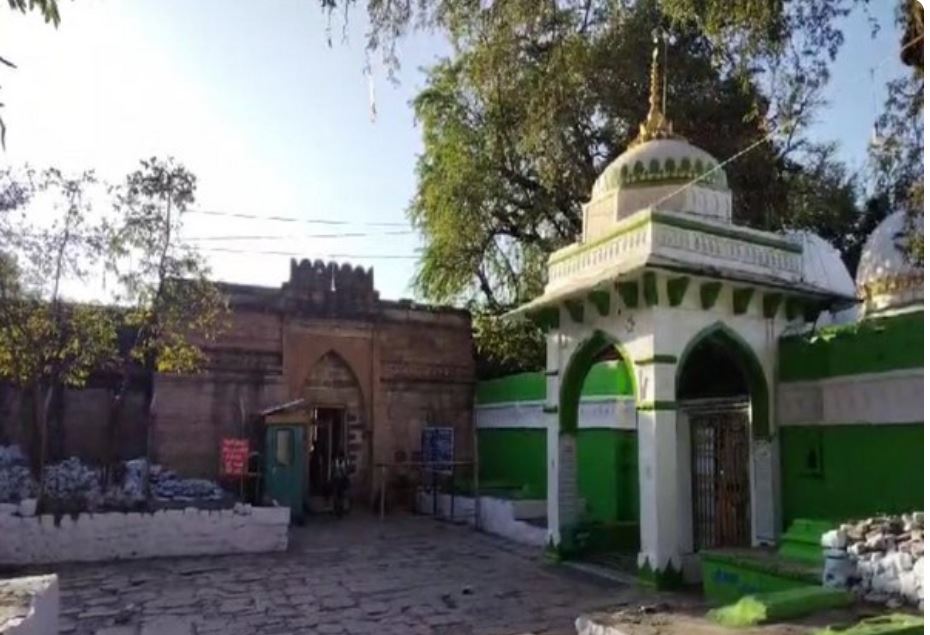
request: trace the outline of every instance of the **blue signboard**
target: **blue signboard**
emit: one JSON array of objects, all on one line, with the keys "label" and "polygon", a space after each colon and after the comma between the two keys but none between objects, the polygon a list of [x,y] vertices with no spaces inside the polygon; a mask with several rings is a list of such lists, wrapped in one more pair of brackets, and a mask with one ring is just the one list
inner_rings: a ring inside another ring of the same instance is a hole
[{"label": "blue signboard", "polygon": [[449,471],[454,458],[454,430],[450,427],[427,427],[422,430],[421,441],[422,461],[429,463],[444,463],[449,465],[441,467],[441,471]]}]

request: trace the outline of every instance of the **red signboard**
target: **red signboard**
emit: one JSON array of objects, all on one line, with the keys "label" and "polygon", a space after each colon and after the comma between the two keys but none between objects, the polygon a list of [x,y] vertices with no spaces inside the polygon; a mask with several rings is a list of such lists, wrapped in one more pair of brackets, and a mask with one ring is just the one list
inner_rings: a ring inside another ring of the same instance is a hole
[{"label": "red signboard", "polygon": [[242,476],[247,474],[248,469],[249,443],[248,439],[232,438],[223,438],[221,444],[221,468],[223,476]]}]

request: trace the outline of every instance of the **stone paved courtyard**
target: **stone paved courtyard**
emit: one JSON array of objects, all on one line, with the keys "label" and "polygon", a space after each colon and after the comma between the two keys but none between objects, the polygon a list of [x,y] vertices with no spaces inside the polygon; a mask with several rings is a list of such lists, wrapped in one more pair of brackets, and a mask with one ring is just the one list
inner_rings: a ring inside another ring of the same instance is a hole
[{"label": "stone paved courtyard", "polygon": [[381,523],[371,517],[355,514],[342,520],[322,519],[292,530],[289,552],[276,554],[134,561],[58,567],[62,598],[62,632],[107,635],[198,633],[248,634],[321,633],[473,634],[574,633],[573,621],[580,613],[634,600],[639,592],[631,586],[608,582],[544,562],[538,549],[524,548],[472,530],[420,517],[394,516]]}]

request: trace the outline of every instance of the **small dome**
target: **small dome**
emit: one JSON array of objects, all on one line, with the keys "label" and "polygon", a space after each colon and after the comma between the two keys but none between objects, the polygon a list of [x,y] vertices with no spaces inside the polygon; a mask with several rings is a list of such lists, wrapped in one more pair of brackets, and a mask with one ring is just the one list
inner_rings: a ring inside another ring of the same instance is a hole
[{"label": "small dome", "polygon": [[[609,164],[595,182],[592,193],[592,200],[614,189],[646,185],[683,184],[700,177],[720,164],[709,153],[683,140],[669,138],[649,140],[631,147]],[[703,186],[719,189],[727,189],[726,175],[722,169],[718,169],[705,177],[701,182]]]},{"label": "small dome", "polygon": [[[869,237],[863,249],[856,276],[856,285],[859,297],[865,302],[865,313],[871,313],[913,306],[922,306],[923,296],[923,270],[909,261],[903,250],[903,237],[907,229],[907,220],[905,212],[899,211],[890,215],[882,221]],[[918,231],[923,232],[922,216],[916,224]]]},{"label": "small dome", "polygon": [[803,280],[806,284],[835,295],[843,296],[853,300],[856,296],[856,288],[854,282],[837,249],[819,235],[807,230],[786,230],[784,235],[803,247]]}]

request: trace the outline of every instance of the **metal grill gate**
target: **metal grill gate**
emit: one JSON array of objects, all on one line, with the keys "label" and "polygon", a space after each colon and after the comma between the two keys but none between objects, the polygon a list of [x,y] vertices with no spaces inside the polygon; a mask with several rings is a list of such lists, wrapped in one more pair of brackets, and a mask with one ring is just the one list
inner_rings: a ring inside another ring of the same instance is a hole
[{"label": "metal grill gate", "polygon": [[719,409],[695,411],[689,415],[691,434],[693,527],[695,549],[726,547],[749,546],[750,538],[749,426],[747,407],[743,404]]}]

